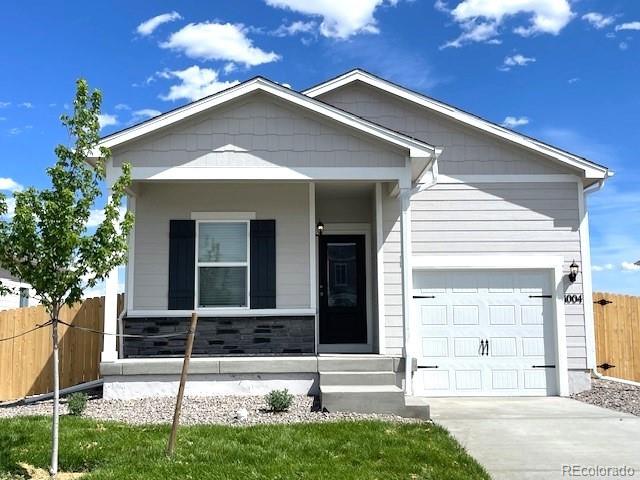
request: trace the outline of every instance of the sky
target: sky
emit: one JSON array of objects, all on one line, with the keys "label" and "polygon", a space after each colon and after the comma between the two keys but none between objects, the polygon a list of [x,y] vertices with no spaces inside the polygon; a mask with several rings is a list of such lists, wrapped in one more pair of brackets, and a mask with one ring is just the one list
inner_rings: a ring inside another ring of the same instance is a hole
[{"label": "sky", "polygon": [[[47,187],[45,168],[54,162],[53,148],[69,140],[58,119],[73,99],[75,79],[83,77],[104,94],[101,122],[104,135],[260,74],[299,91],[353,68],[358,67],[610,167],[617,174],[588,199],[594,284],[595,291],[640,294],[640,238],[640,173],[637,143],[640,139],[640,0],[349,0],[123,1],[92,2],[68,0],[61,2],[6,2],[0,20],[0,159],[0,191],[8,195],[26,186]],[[98,204],[93,223],[101,218]]]}]

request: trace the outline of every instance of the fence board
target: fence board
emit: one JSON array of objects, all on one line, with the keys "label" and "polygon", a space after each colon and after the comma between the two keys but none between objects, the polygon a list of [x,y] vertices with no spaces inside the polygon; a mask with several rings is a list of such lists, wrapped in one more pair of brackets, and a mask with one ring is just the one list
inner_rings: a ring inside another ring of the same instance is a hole
[{"label": "fence board", "polygon": [[[50,392],[52,388],[52,364],[51,327],[45,327],[10,341],[0,342],[0,401],[17,399],[22,397]],[[99,378],[99,365],[102,346],[102,336],[68,327],[59,324],[60,340],[60,385],[64,388]],[[0,338],[8,338],[31,329],[47,321],[48,317],[44,308],[39,306],[0,312]],[[103,327],[104,298],[92,298],[73,306],[62,308],[60,319],[73,325],[101,331]],[[124,295],[118,295],[118,313],[124,306]]]},{"label": "fence board", "polygon": [[607,363],[616,367],[606,370],[599,368],[599,372],[605,375],[618,378],[640,382],[640,296],[621,295],[603,292],[594,292],[594,301],[597,302],[602,299],[612,302],[606,305],[594,304],[594,313],[597,365]]}]

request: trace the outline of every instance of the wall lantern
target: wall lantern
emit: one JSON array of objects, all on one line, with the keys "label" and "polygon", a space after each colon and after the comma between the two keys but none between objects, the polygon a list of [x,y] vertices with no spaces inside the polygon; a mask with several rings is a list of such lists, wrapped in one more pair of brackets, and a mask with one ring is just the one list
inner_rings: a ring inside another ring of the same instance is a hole
[{"label": "wall lantern", "polygon": [[576,281],[579,270],[579,267],[574,260],[570,266],[569,265],[569,270],[570,272],[568,276],[569,279],[572,283]]},{"label": "wall lantern", "polygon": [[325,226],[324,226],[323,222],[319,221],[316,226],[316,231],[317,236],[321,236],[323,234]]}]

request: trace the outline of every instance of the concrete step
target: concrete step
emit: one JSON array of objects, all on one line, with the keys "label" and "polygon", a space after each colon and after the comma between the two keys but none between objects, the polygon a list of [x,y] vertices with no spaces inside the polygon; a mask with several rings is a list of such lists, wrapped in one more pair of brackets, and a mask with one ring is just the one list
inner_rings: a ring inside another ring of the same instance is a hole
[{"label": "concrete step", "polygon": [[376,385],[396,385],[396,374],[389,371],[367,371],[365,372],[326,372],[320,373],[320,386],[341,386]]},{"label": "concrete step", "polygon": [[427,398],[421,397],[409,396],[405,396],[405,411],[403,416],[409,418],[414,418],[427,420],[430,419],[430,407]]},{"label": "concrete step", "polygon": [[404,392],[398,386],[380,385],[375,385],[371,386],[367,385],[342,385],[338,386],[320,386],[321,398],[321,406],[331,412],[339,412],[370,413],[391,414],[402,415],[405,407],[404,402]]},{"label": "concrete step", "polygon": [[398,359],[377,355],[373,356],[343,356],[337,357],[325,356],[318,356],[318,370],[320,373],[327,372],[380,372],[382,371],[393,372],[398,363]]}]

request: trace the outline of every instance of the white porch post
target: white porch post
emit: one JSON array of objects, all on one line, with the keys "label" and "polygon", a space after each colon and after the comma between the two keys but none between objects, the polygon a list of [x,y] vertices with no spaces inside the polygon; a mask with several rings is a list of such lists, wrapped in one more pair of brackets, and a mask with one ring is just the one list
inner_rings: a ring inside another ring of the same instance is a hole
[{"label": "white porch post", "polygon": [[317,296],[316,239],[316,206],[315,183],[309,182],[309,308],[315,311],[315,353],[318,354],[319,332],[319,319],[317,307]]},{"label": "white porch post", "polygon": [[118,274],[118,269],[116,268],[109,273],[105,280],[105,294],[104,317],[104,325],[103,329],[105,333],[103,340],[103,350],[101,356],[101,362],[111,362],[118,359],[118,354],[116,346],[117,320]]},{"label": "white porch post", "polygon": [[404,346],[405,368],[405,395],[412,395],[412,350],[410,341],[412,295],[412,289],[411,242],[411,210],[410,206],[411,190],[409,182],[409,187],[401,184],[400,191],[401,213],[400,217],[401,235],[401,259],[403,306]]},{"label": "white porch post", "polygon": [[384,271],[384,236],[383,221],[382,184],[377,182],[375,188],[375,209],[376,255],[377,306],[378,328],[378,351],[381,355],[386,353],[385,304]]}]

